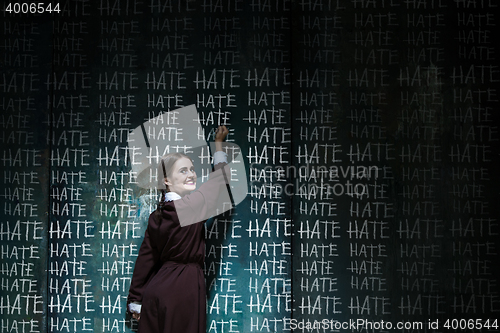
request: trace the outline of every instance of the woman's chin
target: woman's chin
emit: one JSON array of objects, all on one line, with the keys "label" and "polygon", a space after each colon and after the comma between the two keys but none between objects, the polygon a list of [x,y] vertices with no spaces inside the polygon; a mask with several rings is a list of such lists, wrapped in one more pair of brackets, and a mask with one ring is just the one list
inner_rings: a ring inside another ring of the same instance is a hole
[{"label": "woman's chin", "polygon": [[185,190],[190,192],[195,190],[196,188],[196,184],[187,184],[184,186]]}]

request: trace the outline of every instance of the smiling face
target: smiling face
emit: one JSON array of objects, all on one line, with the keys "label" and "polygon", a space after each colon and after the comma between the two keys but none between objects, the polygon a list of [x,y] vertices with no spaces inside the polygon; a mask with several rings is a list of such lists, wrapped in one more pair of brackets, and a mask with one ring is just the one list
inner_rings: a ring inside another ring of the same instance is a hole
[{"label": "smiling face", "polygon": [[171,173],[167,176],[166,183],[170,192],[174,192],[182,196],[187,194],[196,189],[196,175],[192,161],[186,157],[182,157],[175,162],[171,170]]}]

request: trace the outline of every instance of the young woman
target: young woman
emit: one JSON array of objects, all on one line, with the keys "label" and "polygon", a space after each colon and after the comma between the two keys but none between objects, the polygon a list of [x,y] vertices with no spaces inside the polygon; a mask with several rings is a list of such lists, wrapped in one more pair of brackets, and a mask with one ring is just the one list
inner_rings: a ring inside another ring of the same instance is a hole
[{"label": "young woman", "polygon": [[[206,331],[206,296],[204,276],[202,269],[205,255],[204,223],[217,201],[218,194],[225,190],[226,184],[223,174],[213,176],[195,192],[191,193],[196,187],[196,176],[192,160],[184,154],[174,153],[164,156],[159,166],[159,175],[164,174],[164,178],[160,177],[163,186],[162,197],[157,210],[150,215],[146,232],[136,263],[128,297],[128,309],[139,323],[139,333],[157,333],[162,332],[181,333],[201,333]],[[224,167],[227,162],[226,155],[222,150],[222,143],[229,132],[225,126],[219,126],[216,133],[215,142],[214,164],[216,170]]]}]

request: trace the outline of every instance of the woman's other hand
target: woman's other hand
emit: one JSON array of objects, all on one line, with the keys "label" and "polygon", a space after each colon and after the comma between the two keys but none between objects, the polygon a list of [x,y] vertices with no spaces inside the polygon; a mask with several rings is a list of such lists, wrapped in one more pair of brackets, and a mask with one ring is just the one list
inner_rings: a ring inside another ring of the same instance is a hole
[{"label": "woman's other hand", "polygon": [[132,313],[132,318],[138,321],[140,320],[140,313]]}]

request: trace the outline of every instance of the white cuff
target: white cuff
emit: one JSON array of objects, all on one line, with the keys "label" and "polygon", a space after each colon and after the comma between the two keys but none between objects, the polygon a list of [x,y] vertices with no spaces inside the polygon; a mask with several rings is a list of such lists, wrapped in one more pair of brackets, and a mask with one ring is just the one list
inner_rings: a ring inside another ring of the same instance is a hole
[{"label": "white cuff", "polygon": [[140,314],[141,313],[141,309],[142,305],[137,303],[130,303],[129,306],[129,311],[132,313],[136,313]]},{"label": "white cuff", "polygon": [[227,159],[227,155],[225,152],[221,151],[216,151],[213,155],[213,161],[214,165],[216,165],[220,163],[228,163]]}]

